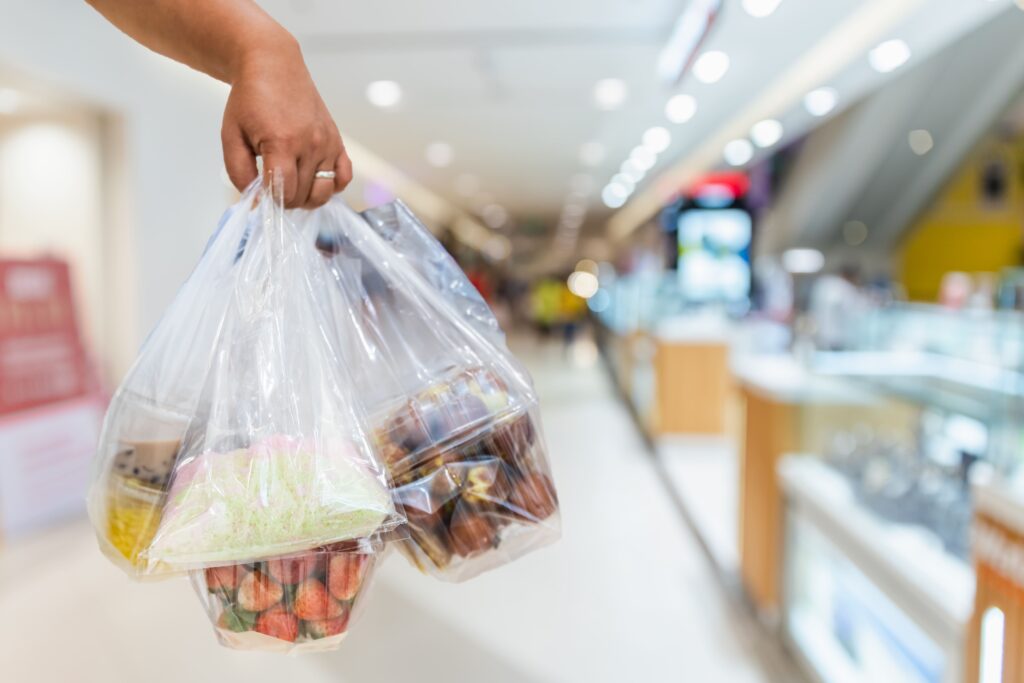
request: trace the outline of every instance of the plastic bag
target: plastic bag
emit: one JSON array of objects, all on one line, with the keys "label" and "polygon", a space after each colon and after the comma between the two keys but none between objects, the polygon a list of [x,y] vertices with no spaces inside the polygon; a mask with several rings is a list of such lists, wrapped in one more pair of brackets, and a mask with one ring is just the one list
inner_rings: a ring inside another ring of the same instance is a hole
[{"label": "plastic bag", "polygon": [[138,575],[143,571],[138,555],[149,543],[159,523],[163,502],[183,436],[195,411],[240,269],[237,265],[241,248],[257,216],[248,210],[259,189],[254,184],[240,201],[226,211],[199,262],[143,345],[136,360],[113,397],[108,408],[95,461],[93,481],[89,495],[89,511],[102,551],[129,574]]},{"label": "plastic bag", "polygon": [[[199,322],[184,314],[160,324],[158,339],[186,339],[187,332],[203,325],[202,339],[212,341],[205,376],[194,399],[173,400],[196,387],[193,377],[182,383],[171,373],[152,369],[168,365],[166,348],[150,352],[148,341],[134,370],[114,398],[101,439],[98,474],[91,497],[92,518],[100,536],[127,561],[132,574],[155,575],[238,562],[249,562],[383,533],[401,521],[389,495],[387,474],[373,451],[339,335],[342,328],[330,312],[345,309],[344,292],[333,286],[312,236],[293,225],[269,193],[254,188],[238,203],[202,258],[217,260],[208,270],[202,262],[190,280],[218,303],[202,309],[206,314]],[[136,462],[125,475],[123,447],[127,437],[161,443],[161,424],[127,418],[165,410],[174,414],[175,453],[169,445],[156,456],[169,474],[146,480],[136,476]],[[200,281],[206,272],[228,272],[220,281]],[[145,397],[134,386],[148,383]]]},{"label": "plastic bag", "polygon": [[351,355],[364,355],[355,378],[374,426],[376,443],[394,482],[394,494],[408,521],[400,549],[415,566],[442,579],[459,581],[506,563],[559,537],[558,502],[546,455],[534,391],[528,375],[509,353],[492,315],[451,261],[427,256],[443,249],[401,204],[374,213],[391,222],[371,227],[337,198],[309,217],[317,226],[318,241],[341,291],[360,293],[360,304],[338,313],[349,316],[345,328],[363,330]]},{"label": "plastic bag", "polygon": [[213,624],[219,642],[228,648],[291,653],[329,651],[337,648],[360,613],[376,566],[381,556],[379,545],[363,542],[340,544],[307,552],[300,555],[257,562],[214,567],[192,573],[193,584]]}]

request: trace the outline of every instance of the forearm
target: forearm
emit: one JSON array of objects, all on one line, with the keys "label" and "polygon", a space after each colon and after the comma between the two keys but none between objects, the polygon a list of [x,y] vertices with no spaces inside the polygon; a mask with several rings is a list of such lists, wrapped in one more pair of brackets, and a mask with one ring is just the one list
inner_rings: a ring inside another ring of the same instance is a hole
[{"label": "forearm", "polygon": [[140,43],[157,52],[192,67],[224,82],[231,83],[265,52],[288,52],[301,59],[297,44],[293,37],[251,0],[86,0],[112,23]]}]

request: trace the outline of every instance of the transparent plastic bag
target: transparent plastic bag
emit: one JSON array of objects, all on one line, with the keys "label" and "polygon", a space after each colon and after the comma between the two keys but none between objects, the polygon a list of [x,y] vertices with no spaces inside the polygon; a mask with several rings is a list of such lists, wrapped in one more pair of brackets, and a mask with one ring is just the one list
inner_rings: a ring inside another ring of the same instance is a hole
[{"label": "transparent plastic bag", "polygon": [[[340,338],[342,328],[332,313],[348,307],[314,246],[315,238],[292,223],[269,193],[254,188],[235,209],[239,222],[228,220],[202,258],[230,256],[227,302],[217,323],[206,372],[195,399],[174,404],[176,417],[183,418],[169,474],[140,495],[134,479],[127,488],[120,473],[119,446],[136,410],[136,394],[121,387],[108,415],[101,444],[98,475],[92,496],[93,520],[98,532],[130,562],[129,570],[136,575],[157,575],[291,554],[337,542],[383,534],[401,521],[391,499],[386,471],[374,453]],[[130,519],[129,544],[111,541],[112,519]],[[176,383],[173,375],[153,373],[145,365],[138,375]],[[177,384],[173,392],[156,385],[150,392],[158,397],[183,391]],[[166,356],[153,358],[144,348],[139,361],[166,362]],[[214,298],[226,295],[210,282],[205,284]],[[145,425],[130,433],[148,436]]]},{"label": "transparent plastic bag", "polygon": [[227,648],[293,653],[330,651],[338,647],[361,612],[376,567],[382,556],[380,544],[364,542],[345,543],[309,551],[299,555],[256,562],[213,567],[191,573],[193,585],[210,618],[219,642]]},{"label": "transparent plastic bag", "polygon": [[89,511],[102,551],[129,574],[138,575],[144,572],[138,553],[148,545],[160,521],[163,502],[184,434],[195,411],[240,269],[237,264],[241,250],[257,216],[249,210],[260,189],[255,183],[222,217],[199,262],[141,348],[138,357],[112,399],[107,412],[95,460],[93,482],[89,494]]},{"label": "transparent plastic bag", "polygon": [[505,348],[505,336],[489,306],[452,257],[438,241],[403,202],[397,200],[363,212],[362,216],[381,238],[437,291],[458,314],[499,349]]},{"label": "transparent plastic bag", "polygon": [[444,580],[460,581],[506,563],[558,538],[560,531],[557,498],[546,455],[535,394],[528,374],[508,351],[492,315],[453,262],[428,255],[443,249],[401,204],[375,213],[391,223],[376,221],[372,227],[337,199],[310,216],[340,291],[359,293],[359,304],[338,313],[349,316],[345,329],[361,329],[352,357],[363,355],[355,378],[374,427],[376,444],[393,480],[395,498],[408,520],[399,548],[415,566]]}]

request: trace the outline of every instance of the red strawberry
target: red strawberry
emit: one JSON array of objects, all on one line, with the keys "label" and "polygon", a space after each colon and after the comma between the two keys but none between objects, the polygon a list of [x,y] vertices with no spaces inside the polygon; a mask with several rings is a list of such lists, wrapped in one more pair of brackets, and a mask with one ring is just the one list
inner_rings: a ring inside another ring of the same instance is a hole
[{"label": "red strawberry", "polygon": [[271,576],[282,583],[292,585],[304,580],[318,571],[320,565],[319,556],[314,553],[298,557],[269,560],[266,564],[266,569]]},{"label": "red strawberry", "polygon": [[237,602],[242,609],[253,612],[258,612],[268,609],[281,601],[284,593],[282,586],[274,580],[258,571],[254,571],[243,578],[238,587]]},{"label": "red strawberry", "polygon": [[245,566],[239,565],[227,565],[229,566],[213,567],[205,570],[205,577],[208,591],[213,592],[221,590],[227,591],[231,591],[238,587],[239,583],[246,574]]},{"label": "red strawberry", "polygon": [[345,553],[330,556],[326,577],[331,595],[338,600],[346,601],[351,600],[358,594],[369,567],[369,556],[364,554]]},{"label": "red strawberry", "polygon": [[297,617],[278,606],[260,615],[256,621],[254,630],[277,639],[289,642],[293,642],[298,638],[299,624]]},{"label": "red strawberry", "polygon": [[318,639],[337,635],[343,633],[347,630],[349,618],[349,613],[347,611],[339,618],[305,622],[306,632],[311,638]]},{"label": "red strawberry", "polygon": [[322,582],[316,579],[307,579],[298,586],[295,593],[294,606],[294,613],[303,620],[316,621],[327,619],[333,619],[341,616],[344,610],[343,606],[333,599],[328,593]]}]

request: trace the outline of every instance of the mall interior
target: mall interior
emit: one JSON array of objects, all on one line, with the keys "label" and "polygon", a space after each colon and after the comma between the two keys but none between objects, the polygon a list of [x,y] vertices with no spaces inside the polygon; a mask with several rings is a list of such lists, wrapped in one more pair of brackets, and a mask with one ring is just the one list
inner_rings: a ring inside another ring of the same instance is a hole
[{"label": "mall interior", "polygon": [[[335,650],[293,656],[234,648],[197,598],[232,597],[179,577],[153,582],[126,576],[102,552],[85,509],[104,413],[144,343],[195,267],[226,208],[240,199],[224,171],[219,130],[230,87],[140,47],[83,2],[0,0],[0,680],[12,683],[145,681],[560,682],[1024,683],[1024,0],[520,0],[516,2],[260,0],[258,4],[293,34],[354,160],[355,177],[342,196],[355,212],[402,200],[451,255],[500,323],[511,351],[532,375],[561,524],[561,538],[465,581],[438,581],[391,551],[381,556],[358,619]],[[35,329],[25,305],[55,324]]]}]

